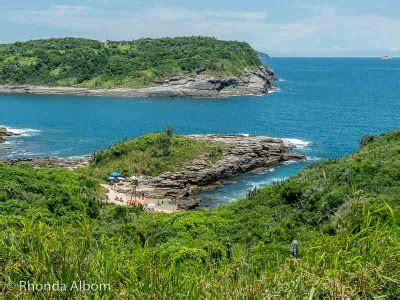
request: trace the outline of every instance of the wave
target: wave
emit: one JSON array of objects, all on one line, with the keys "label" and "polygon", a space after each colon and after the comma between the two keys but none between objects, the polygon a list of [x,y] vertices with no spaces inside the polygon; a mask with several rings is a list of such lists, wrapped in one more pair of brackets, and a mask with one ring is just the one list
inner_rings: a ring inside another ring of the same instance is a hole
[{"label": "wave", "polygon": [[279,88],[273,88],[273,89],[268,91],[268,94],[279,92],[283,91]]},{"label": "wave", "polygon": [[293,144],[297,147],[295,148],[302,149],[307,147],[312,143],[309,141],[303,140],[295,138],[283,138],[284,143]]},{"label": "wave", "polygon": [[286,79],[282,78],[279,78],[278,81],[281,82],[286,82]]},{"label": "wave", "polygon": [[8,131],[15,134],[20,137],[28,137],[37,135],[41,133],[41,131],[36,129],[28,128],[17,128],[4,126],[0,125],[0,127],[4,127]]},{"label": "wave", "polygon": [[272,184],[277,182],[281,182],[286,180],[290,177],[272,177],[274,178],[270,178],[256,181],[250,181],[246,183],[246,186],[247,190],[245,191],[248,191],[248,187],[255,188],[255,187],[260,188],[271,185]]},{"label": "wave", "polygon": [[307,161],[320,161],[321,159],[322,158],[316,157],[306,157]]},{"label": "wave", "polygon": [[282,163],[284,165],[288,165],[296,163],[298,163],[298,161],[294,160],[289,160]]},{"label": "wave", "polygon": [[72,159],[70,160],[77,159],[75,160],[83,159],[87,159],[91,157],[91,154],[85,154],[87,155],[83,155],[69,156],[65,158],[68,159]]}]

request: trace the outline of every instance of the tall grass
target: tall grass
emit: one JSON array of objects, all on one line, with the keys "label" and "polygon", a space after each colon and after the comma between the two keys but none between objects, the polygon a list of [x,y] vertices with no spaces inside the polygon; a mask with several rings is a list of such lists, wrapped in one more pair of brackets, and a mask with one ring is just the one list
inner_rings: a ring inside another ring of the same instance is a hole
[{"label": "tall grass", "polygon": [[[0,178],[0,193],[9,193],[14,199],[0,202],[0,289],[4,297],[65,298],[69,297],[162,299],[279,298],[381,298],[395,299],[400,297],[400,205],[398,164],[400,160],[400,140],[398,131],[375,139],[363,147],[361,151],[343,159],[328,161],[311,166],[289,180],[260,190],[252,191],[248,197],[230,205],[220,207],[212,211],[184,212],[172,215],[146,213],[138,209],[101,205],[95,213],[88,209],[87,199],[74,196],[80,184],[86,181],[74,173],[0,166],[0,173],[8,175],[7,179]],[[18,287],[19,281],[29,281],[33,283],[60,282],[70,286],[76,281],[110,285],[110,291],[21,291]],[[58,183],[63,195],[55,211],[50,200],[55,196],[45,183],[50,179]],[[291,258],[290,249],[293,238],[300,243],[299,259]],[[71,207],[78,208],[79,213],[70,211]],[[95,188],[87,184],[89,190]]]}]

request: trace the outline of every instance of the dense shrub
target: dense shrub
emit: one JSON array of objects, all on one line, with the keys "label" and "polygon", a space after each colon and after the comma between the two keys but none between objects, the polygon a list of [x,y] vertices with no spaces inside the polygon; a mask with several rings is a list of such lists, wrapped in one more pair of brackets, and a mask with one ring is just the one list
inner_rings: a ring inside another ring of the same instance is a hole
[{"label": "dense shrub", "polygon": [[38,40],[0,45],[0,84],[25,84],[59,86],[79,86],[93,88],[138,87],[152,85],[155,81],[179,75],[202,71],[221,77],[241,74],[245,68],[255,68],[261,64],[256,52],[246,42],[222,41],[208,37],[178,37],[176,38],[142,39],[131,41],[112,41],[102,42],[93,40],[73,38]]}]

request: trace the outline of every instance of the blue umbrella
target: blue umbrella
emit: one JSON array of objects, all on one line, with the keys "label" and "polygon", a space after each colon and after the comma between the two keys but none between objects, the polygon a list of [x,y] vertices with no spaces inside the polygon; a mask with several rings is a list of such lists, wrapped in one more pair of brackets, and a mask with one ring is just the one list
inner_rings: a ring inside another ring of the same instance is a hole
[{"label": "blue umbrella", "polygon": [[113,178],[120,177],[121,177],[121,174],[117,172],[114,172],[110,174],[110,177],[115,177]]}]

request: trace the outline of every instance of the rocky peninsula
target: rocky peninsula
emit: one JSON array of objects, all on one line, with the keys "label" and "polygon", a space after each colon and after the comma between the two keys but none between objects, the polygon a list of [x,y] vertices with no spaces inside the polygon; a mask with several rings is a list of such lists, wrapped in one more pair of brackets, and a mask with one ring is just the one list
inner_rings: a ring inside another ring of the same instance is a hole
[{"label": "rocky peninsula", "polygon": [[134,176],[122,179],[119,183],[116,184],[115,191],[124,194],[133,194],[132,188],[134,187],[136,192],[143,195],[148,198],[157,199],[174,199],[179,209],[191,209],[196,208],[199,204],[201,200],[196,199],[195,195],[203,191],[215,188],[224,182],[224,181],[244,173],[256,170],[265,170],[287,161],[301,161],[305,160],[305,156],[294,153],[296,146],[285,142],[281,139],[259,136],[237,135],[221,135],[211,134],[209,135],[189,135],[188,138],[204,141],[211,141],[223,144],[226,148],[223,158],[212,165],[208,164],[205,157],[201,157],[194,160],[190,165],[175,173],[168,172],[155,177],[149,176]]},{"label": "rocky peninsula", "polygon": [[67,95],[90,96],[108,96],[131,97],[183,97],[206,98],[224,98],[232,96],[249,95],[261,95],[273,89],[276,78],[273,72],[261,64],[256,70],[252,69],[247,69],[239,76],[220,78],[206,74],[205,69],[197,71],[190,75],[185,75],[168,78],[168,79],[154,82],[153,86],[135,89],[131,88],[97,89],[93,89],[77,87],[56,87],[44,86],[22,85],[0,85],[0,93],[7,94],[46,94]]},{"label": "rocky peninsula", "polygon": [[[206,156],[197,157],[189,164],[177,172],[168,172],[155,176],[148,176],[142,175],[120,178],[113,188],[113,192],[124,195],[128,198],[134,193],[150,199],[161,200],[172,200],[179,209],[194,209],[201,203],[195,196],[203,191],[216,188],[226,181],[236,176],[252,171],[262,171],[279,165],[287,161],[302,161],[306,159],[303,155],[295,153],[296,146],[278,138],[235,134],[231,135],[207,134],[205,135],[189,135],[185,137],[199,141],[215,142],[224,146],[225,150],[222,158],[212,164],[208,162]],[[80,167],[85,167],[90,164],[91,156],[79,158],[63,159],[52,157],[24,158],[6,159],[5,163],[12,165],[23,163],[32,164],[35,168],[48,167],[61,167],[74,170]]]}]

